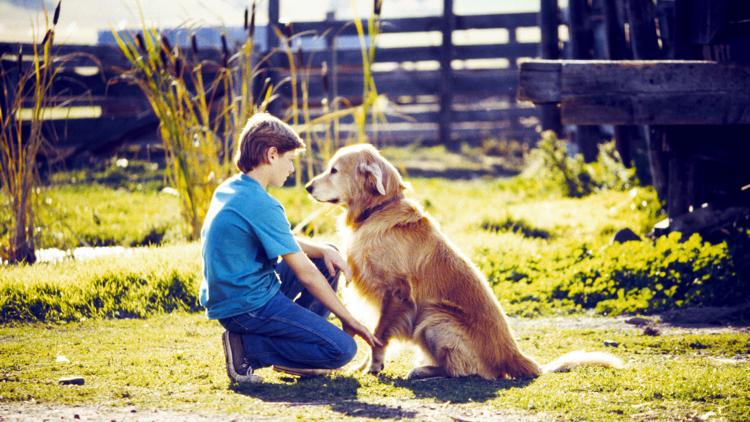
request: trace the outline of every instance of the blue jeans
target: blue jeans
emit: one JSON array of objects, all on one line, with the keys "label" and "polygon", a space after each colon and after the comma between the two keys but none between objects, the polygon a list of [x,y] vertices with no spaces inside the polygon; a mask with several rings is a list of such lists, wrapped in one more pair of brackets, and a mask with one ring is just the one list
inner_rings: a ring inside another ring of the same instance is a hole
[{"label": "blue jeans", "polygon": [[[276,268],[282,283],[280,291],[258,310],[219,320],[221,324],[228,330],[242,335],[245,354],[251,366],[255,369],[273,365],[310,369],[315,368],[332,369],[341,367],[351,360],[356,353],[357,348],[354,339],[326,320],[330,312],[304,288],[289,267],[282,261]],[[329,275],[322,260],[313,261],[335,290],[337,286],[338,272],[333,276]]]}]

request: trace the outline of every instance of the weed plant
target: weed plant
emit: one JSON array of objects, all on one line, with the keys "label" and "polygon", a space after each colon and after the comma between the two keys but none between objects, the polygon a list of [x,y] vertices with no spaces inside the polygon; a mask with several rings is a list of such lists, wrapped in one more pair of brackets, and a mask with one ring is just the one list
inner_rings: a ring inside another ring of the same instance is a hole
[{"label": "weed plant", "polygon": [[[60,65],[52,60],[52,50],[55,34],[55,28],[59,18],[61,9],[61,2],[57,3],[50,28],[46,7],[44,11],[44,22],[45,36],[38,45],[35,31],[30,55],[32,63],[31,68],[24,65],[24,52],[19,48],[14,68],[6,69],[5,57],[0,57],[0,81],[2,85],[0,99],[3,103],[0,108],[0,189],[3,194],[3,203],[1,209],[10,216],[10,233],[8,246],[0,245],[0,261],[33,263],[36,259],[34,242],[35,228],[34,205],[36,201],[37,185],[36,163],[38,152],[48,140],[42,130],[45,110],[51,105],[51,95],[52,85]],[[24,124],[21,113],[26,107],[30,108],[28,123]],[[23,130],[24,125],[28,126],[28,131]]]},{"label": "weed plant", "polygon": [[[114,36],[122,52],[133,68],[122,76],[138,85],[148,99],[160,123],[161,137],[167,158],[167,178],[179,194],[182,215],[189,228],[189,238],[198,240],[202,223],[214,189],[234,171],[232,160],[233,144],[247,120],[255,113],[265,110],[274,97],[274,85],[267,85],[258,99],[254,98],[254,81],[259,71],[253,60],[255,7],[249,25],[246,20],[247,37],[235,54],[230,54],[226,36],[222,34],[222,63],[205,60],[199,62],[197,41],[192,37],[192,54],[190,59],[177,44],[173,48],[167,38],[142,20],[142,32],[132,37],[122,36],[113,30]],[[207,73],[213,78],[208,86],[204,78]]]},{"label": "weed plant", "polygon": [[529,163],[524,173],[526,177],[549,181],[547,186],[560,191],[564,195],[570,197],[582,197],[598,191],[609,189],[625,190],[637,185],[634,168],[629,169],[624,166],[616,150],[614,141],[607,142],[599,145],[599,153],[596,161],[592,163],[585,163],[581,154],[569,155],[566,142],[557,138],[553,131],[545,131],[535,149],[530,152]]}]

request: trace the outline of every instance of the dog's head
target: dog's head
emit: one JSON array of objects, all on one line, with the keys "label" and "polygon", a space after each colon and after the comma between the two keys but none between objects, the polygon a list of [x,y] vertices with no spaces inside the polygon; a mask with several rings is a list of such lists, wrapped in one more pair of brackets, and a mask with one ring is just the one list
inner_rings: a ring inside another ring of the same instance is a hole
[{"label": "dog's head", "polygon": [[349,209],[350,212],[362,210],[401,195],[405,186],[397,170],[389,162],[385,160],[373,146],[368,144],[359,144],[341,148],[330,161],[327,170],[313,178],[306,188],[313,198],[319,201],[339,204]]}]

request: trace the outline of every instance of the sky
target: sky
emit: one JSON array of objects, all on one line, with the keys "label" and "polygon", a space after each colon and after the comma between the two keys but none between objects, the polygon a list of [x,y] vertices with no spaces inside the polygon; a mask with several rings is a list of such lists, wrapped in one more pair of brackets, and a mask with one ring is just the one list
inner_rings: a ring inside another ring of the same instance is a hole
[{"label": "sky", "polygon": [[[62,8],[55,39],[56,43],[93,44],[97,43],[97,32],[101,30],[140,28],[140,7],[147,22],[162,28],[182,26],[242,26],[244,10],[252,1],[245,0],[63,0]],[[38,40],[44,34],[43,5],[52,13],[57,0],[0,0],[0,42],[31,42],[35,27]],[[362,15],[369,14],[372,7],[372,0],[279,0],[281,21],[311,21],[324,19],[326,11],[335,10],[337,19],[349,19],[353,17],[355,8]],[[529,12],[538,10],[540,0],[454,0],[454,13],[461,15],[498,13]],[[383,0],[383,18],[438,15],[442,13],[443,0]],[[261,25],[267,22],[268,0],[259,0],[257,4],[257,22]]]}]

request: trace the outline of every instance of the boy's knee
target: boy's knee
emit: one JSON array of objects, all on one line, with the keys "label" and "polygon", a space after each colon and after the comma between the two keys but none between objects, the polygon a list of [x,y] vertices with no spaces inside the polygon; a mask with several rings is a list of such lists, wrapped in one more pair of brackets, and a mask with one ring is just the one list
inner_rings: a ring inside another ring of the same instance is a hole
[{"label": "boy's knee", "polygon": [[342,367],[351,361],[357,353],[357,345],[353,338],[345,334],[341,338],[337,343],[337,349],[331,358],[330,366],[332,369]]}]

